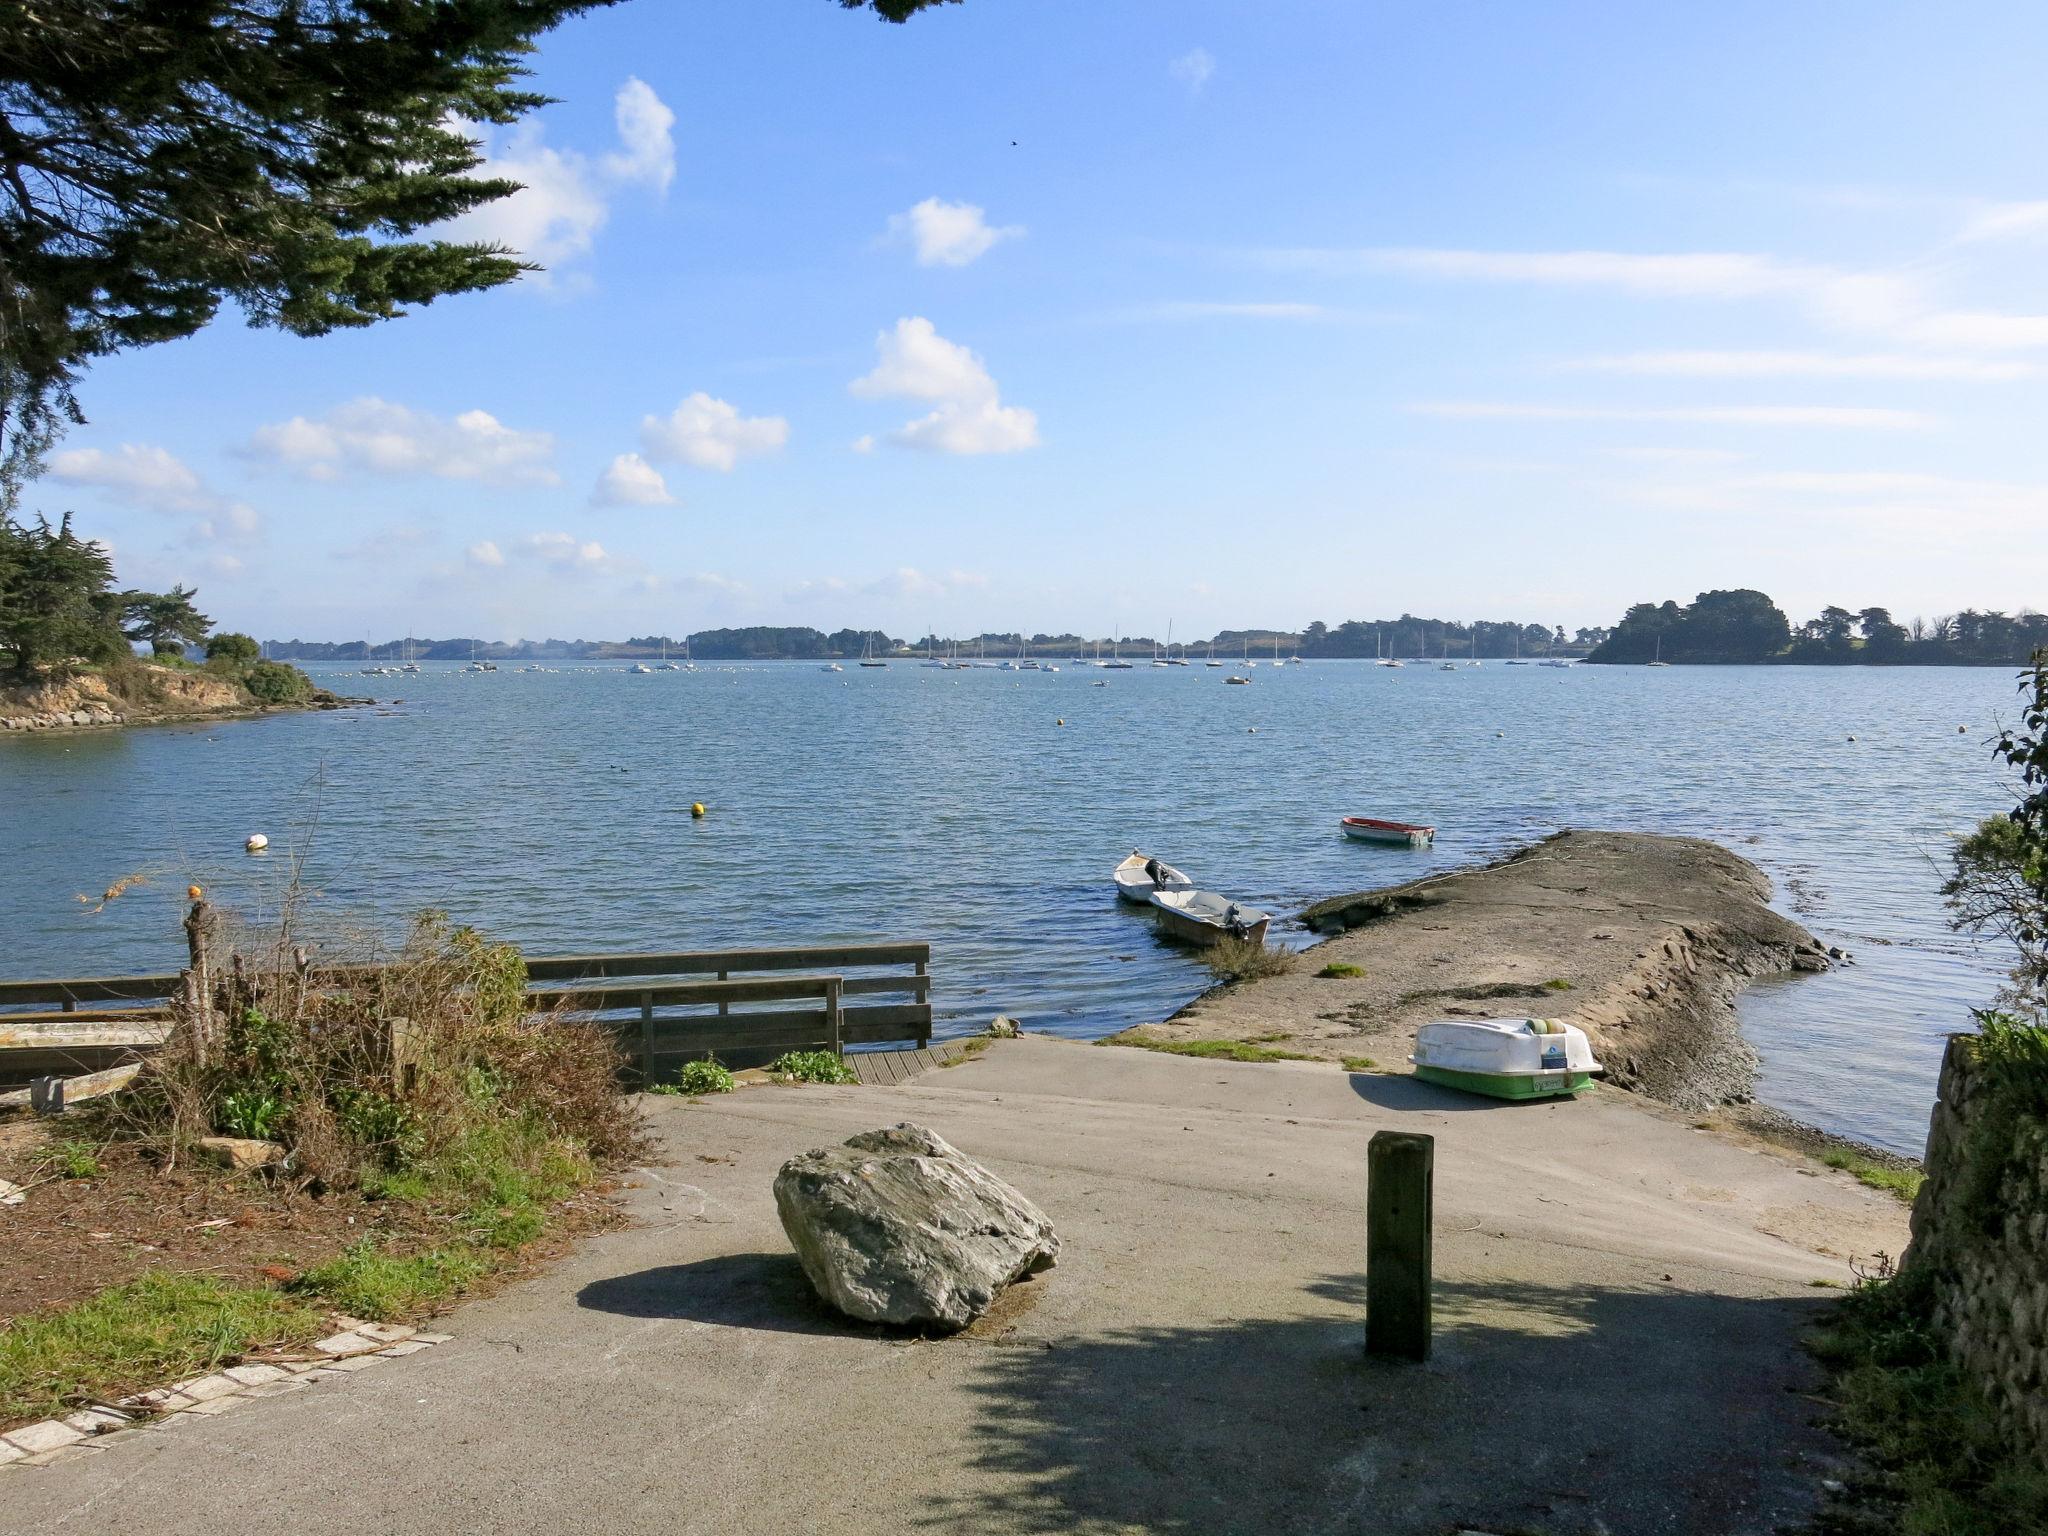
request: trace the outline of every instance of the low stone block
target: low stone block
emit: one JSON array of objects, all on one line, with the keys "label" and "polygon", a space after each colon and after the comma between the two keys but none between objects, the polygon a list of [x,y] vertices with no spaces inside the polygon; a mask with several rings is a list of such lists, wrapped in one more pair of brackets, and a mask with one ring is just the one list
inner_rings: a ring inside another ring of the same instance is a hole
[{"label": "low stone block", "polygon": [[430,1345],[437,1345],[452,1341],[454,1336],[443,1333],[433,1333],[423,1332],[415,1335],[415,1340],[420,1343]]},{"label": "low stone block", "polygon": [[181,1410],[181,1414],[214,1416],[228,1412],[242,1405],[245,1399],[238,1391],[236,1395],[218,1397],[197,1403],[189,1409]]},{"label": "low stone block", "polygon": [[377,1352],[382,1357],[395,1357],[407,1355],[427,1349],[429,1345],[416,1339],[400,1342]]},{"label": "low stone block", "polygon": [[323,1369],[330,1372],[352,1372],[366,1369],[381,1362],[381,1355],[372,1353],[363,1353],[333,1360]]},{"label": "low stone block", "polygon": [[245,1389],[242,1396],[253,1398],[275,1396],[303,1390],[310,1384],[305,1377],[286,1376],[278,1379],[255,1384]]},{"label": "low stone block", "polygon": [[61,1421],[51,1420],[25,1426],[11,1431],[0,1439],[31,1457],[79,1442],[85,1437],[82,1432]]},{"label": "low stone block", "polygon": [[28,1453],[8,1443],[4,1440],[0,1440],[0,1467],[4,1467],[18,1461],[24,1460]]},{"label": "low stone block", "polygon": [[266,1364],[255,1364],[230,1367],[221,1373],[247,1387],[278,1381],[289,1374],[278,1367]]},{"label": "low stone block", "polygon": [[357,1326],[353,1331],[371,1339],[387,1343],[396,1343],[413,1337],[418,1330],[408,1326],[386,1323],[365,1323]]},{"label": "low stone block", "polygon": [[88,1436],[100,1436],[126,1426],[130,1421],[126,1415],[103,1409],[90,1409],[68,1416],[63,1422]]},{"label": "low stone block", "polygon": [[233,1394],[241,1389],[241,1383],[221,1372],[173,1384],[173,1390],[195,1405]]},{"label": "low stone block", "polygon": [[99,1447],[80,1442],[28,1457],[22,1465],[47,1466],[64,1461],[101,1453]]},{"label": "low stone block", "polygon": [[350,1331],[333,1335],[315,1342],[310,1348],[324,1355],[338,1357],[362,1353],[379,1348],[379,1342],[362,1333]]}]

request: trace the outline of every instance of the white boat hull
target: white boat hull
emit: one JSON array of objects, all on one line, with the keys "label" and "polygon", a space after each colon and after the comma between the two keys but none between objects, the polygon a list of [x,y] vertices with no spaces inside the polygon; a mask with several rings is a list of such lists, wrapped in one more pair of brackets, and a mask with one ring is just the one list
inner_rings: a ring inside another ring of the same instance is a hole
[{"label": "white boat hull", "polygon": [[1183,872],[1162,863],[1159,867],[1166,879],[1155,882],[1147,872],[1148,859],[1140,853],[1135,852],[1114,868],[1113,875],[1118,898],[1135,905],[1146,906],[1155,891],[1193,891],[1196,883]]},{"label": "white boat hull", "polygon": [[1154,893],[1149,899],[1162,930],[1170,937],[1195,946],[1210,947],[1228,937],[1238,937],[1263,946],[1271,916],[1267,913],[1242,906],[1215,892],[1190,890]]}]

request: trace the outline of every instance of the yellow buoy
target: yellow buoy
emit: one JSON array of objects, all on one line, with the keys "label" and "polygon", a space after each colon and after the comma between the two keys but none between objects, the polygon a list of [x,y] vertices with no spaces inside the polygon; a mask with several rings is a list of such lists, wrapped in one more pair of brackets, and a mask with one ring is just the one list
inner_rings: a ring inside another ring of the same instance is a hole
[{"label": "yellow buoy", "polygon": [[1064,718],[1056,718],[1056,726],[1064,726]]},{"label": "yellow buoy", "polygon": [[690,809],[690,813],[693,818],[703,818],[706,814],[706,806],[701,802],[693,802]]},{"label": "yellow buoy", "polygon": [[195,901],[203,898],[203,888],[196,884],[188,885],[187,892],[188,898]]}]

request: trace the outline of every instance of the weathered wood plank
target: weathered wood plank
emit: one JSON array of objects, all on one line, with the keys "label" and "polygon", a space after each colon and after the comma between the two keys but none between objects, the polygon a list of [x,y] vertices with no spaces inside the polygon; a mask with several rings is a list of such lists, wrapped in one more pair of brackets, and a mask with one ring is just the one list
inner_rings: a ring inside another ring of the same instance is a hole
[{"label": "weathered wood plank", "polygon": [[785,947],[618,955],[535,956],[525,961],[530,980],[572,980],[622,976],[654,976],[725,971],[796,969],[838,970],[852,966],[929,965],[929,943],[876,943],[810,947]]}]

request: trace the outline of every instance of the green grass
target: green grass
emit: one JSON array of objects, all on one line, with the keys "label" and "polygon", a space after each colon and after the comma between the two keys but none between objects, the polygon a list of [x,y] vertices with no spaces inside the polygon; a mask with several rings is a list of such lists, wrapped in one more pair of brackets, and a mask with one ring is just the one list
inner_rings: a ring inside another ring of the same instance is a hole
[{"label": "green grass", "polygon": [[1379,1071],[1378,1063],[1372,1058],[1363,1056],[1346,1056],[1340,1059],[1345,1071],[1351,1073],[1373,1073]]},{"label": "green grass", "polygon": [[1287,1060],[1316,1060],[1311,1056],[1242,1041],[1211,1039],[1187,1040],[1160,1040],[1137,1038],[1116,1041],[1115,1043],[1163,1053],[1207,1059],[1221,1059],[1241,1062],[1266,1063]]},{"label": "green grass", "polygon": [[103,1172],[98,1156],[99,1149],[91,1142],[74,1139],[64,1139],[52,1142],[44,1151],[45,1163],[62,1178],[81,1180],[97,1178]]},{"label": "green grass", "polygon": [[654,1084],[649,1091],[657,1094],[695,1096],[734,1092],[735,1081],[731,1072],[714,1058],[686,1062],[674,1082]]},{"label": "green grass", "polygon": [[1314,973],[1318,979],[1356,978],[1366,976],[1365,967],[1345,962],[1330,962]]},{"label": "green grass", "polygon": [[1574,990],[1574,984],[1568,979],[1559,977],[1546,980],[1541,985],[1543,990],[1554,992],[1564,992]]},{"label": "green grass", "polygon": [[1919,1168],[1909,1167],[1902,1168],[1878,1162],[1853,1151],[1837,1148],[1825,1152],[1821,1160],[1829,1167],[1851,1173],[1865,1185],[1891,1194],[1903,1202],[1911,1204],[1924,1181],[1924,1174]]},{"label": "green grass", "polygon": [[773,1074],[799,1082],[831,1084],[852,1084],[858,1082],[857,1073],[839,1057],[828,1051],[798,1051],[785,1053],[769,1065],[768,1070]]},{"label": "green grass", "polygon": [[215,1276],[153,1272],[72,1306],[17,1318],[0,1332],[0,1427],[69,1413],[84,1399],[111,1400],[139,1390],[201,1374],[260,1345],[297,1343],[318,1336],[326,1329],[322,1310],[272,1289],[244,1287]]},{"label": "green grass", "polygon": [[1811,1341],[1812,1352],[1831,1370],[1837,1427],[1875,1466],[1879,1476],[1870,1501],[1828,1528],[1860,1533],[1897,1532],[1909,1536],[2000,1536],[2009,1532],[2048,1529],[2048,1470],[2013,1448],[1989,1403],[1953,1363],[1926,1319],[1931,1297],[1909,1277],[1864,1282],[1842,1300],[1830,1321]]},{"label": "green grass", "polygon": [[325,1264],[310,1269],[293,1282],[293,1290],[320,1298],[348,1315],[374,1320],[386,1320],[417,1313],[451,1299],[492,1268],[491,1256],[473,1243],[456,1243],[408,1255],[389,1252],[373,1238],[365,1237]]}]

